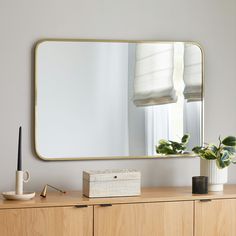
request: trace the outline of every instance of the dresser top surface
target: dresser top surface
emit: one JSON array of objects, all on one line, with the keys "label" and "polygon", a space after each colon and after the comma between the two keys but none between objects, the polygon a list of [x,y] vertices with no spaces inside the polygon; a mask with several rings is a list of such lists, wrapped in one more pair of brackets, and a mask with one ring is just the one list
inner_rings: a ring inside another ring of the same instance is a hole
[{"label": "dresser top surface", "polygon": [[48,192],[46,198],[40,197],[40,193],[36,193],[36,197],[33,200],[25,201],[5,200],[1,195],[0,200],[0,209],[30,208],[41,207],[53,207],[64,206],[87,205],[111,204],[138,203],[176,201],[190,201],[204,199],[219,199],[236,198],[236,185],[226,185],[223,192],[210,192],[207,194],[192,194],[191,187],[160,187],[142,188],[142,192],[140,196],[130,197],[123,197],[101,198],[88,198],[82,195],[82,191],[70,191],[65,194],[56,192]]}]

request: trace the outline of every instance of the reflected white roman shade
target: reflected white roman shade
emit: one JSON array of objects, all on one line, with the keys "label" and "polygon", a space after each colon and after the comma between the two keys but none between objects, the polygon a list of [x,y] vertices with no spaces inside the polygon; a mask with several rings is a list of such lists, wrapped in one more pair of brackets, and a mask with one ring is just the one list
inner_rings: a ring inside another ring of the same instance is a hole
[{"label": "reflected white roman shade", "polygon": [[191,44],[185,44],[184,55],[184,81],[185,85],[184,94],[185,100],[186,98],[188,102],[193,101],[201,101],[202,99],[202,64],[201,51],[199,47],[195,45]]},{"label": "reflected white roman shade", "polygon": [[177,98],[173,83],[174,59],[174,43],[169,43],[161,44],[137,44],[136,51],[135,77],[134,82],[134,96],[133,101],[136,106],[141,106],[156,105],[172,103],[176,102]]}]

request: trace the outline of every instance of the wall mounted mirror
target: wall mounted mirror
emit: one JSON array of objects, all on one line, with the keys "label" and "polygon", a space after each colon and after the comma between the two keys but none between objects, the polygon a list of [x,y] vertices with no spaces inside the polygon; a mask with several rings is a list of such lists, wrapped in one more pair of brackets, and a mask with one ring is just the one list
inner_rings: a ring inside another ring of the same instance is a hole
[{"label": "wall mounted mirror", "polygon": [[161,139],[169,139],[179,141],[185,132],[191,135],[187,150],[191,151],[192,147],[203,143],[203,58],[202,51],[196,43],[182,42],[133,41],[65,40],[44,40],[37,44],[35,54],[35,86],[36,90],[35,107],[35,144],[37,155],[44,160],[64,160],[143,158],[158,157],[155,147]]}]

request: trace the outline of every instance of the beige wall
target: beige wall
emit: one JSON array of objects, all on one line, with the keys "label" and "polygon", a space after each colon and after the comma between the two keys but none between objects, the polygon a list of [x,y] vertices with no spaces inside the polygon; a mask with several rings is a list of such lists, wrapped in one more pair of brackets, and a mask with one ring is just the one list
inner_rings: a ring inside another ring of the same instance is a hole
[{"label": "beige wall", "polygon": [[[206,92],[205,101],[205,137],[207,141],[215,141],[218,135],[236,134],[236,0],[230,0],[183,0],[175,1],[167,0],[163,1],[157,0],[76,0],[67,0],[55,1],[43,0],[39,1],[27,0],[18,1],[6,0],[0,0],[0,161],[0,191],[14,189],[14,173],[16,166],[17,128],[21,124],[24,129],[23,155],[24,159],[24,168],[29,170],[32,176],[31,182],[25,187],[32,190],[40,190],[45,183],[53,184],[66,189],[81,189],[81,174],[83,169],[116,168],[136,168],[142,171],[143,185],[182,185],[191,184],[191,175],[198,175],[198,159],[174,160],[140,160],[108,161],[44,162],[38,159],[33,152],[32,118],[33,108],[33,86],[34,82],[33,71],[33,47],[36,41],[43,38],[90,38],[123,39],[188,40],[197,41],[203,45],[206,57],[205,66],[205,88]],[[236,166],[230,169],[230,182],[236,182]]]}]

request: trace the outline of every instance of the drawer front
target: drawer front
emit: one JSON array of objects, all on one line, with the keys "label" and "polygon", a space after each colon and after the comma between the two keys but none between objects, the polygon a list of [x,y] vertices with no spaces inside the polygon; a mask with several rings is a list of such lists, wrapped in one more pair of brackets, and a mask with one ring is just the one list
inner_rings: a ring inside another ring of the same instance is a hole
[{"label": "drawer front", "polygon": [[151,203],[129,204],[118,204],[116,205],[106,204],[102,206],[94,206],[94,235],[97,236],[163,236],[193,236],[193,201],[183,201],[181,202],[169,202]]},{"label": "drawer front", "polygon": [[236,199],[224,199],[220,200],[211,200],[195,201],[195,236],[236,236],[236,226],[235,222],[236,216]]},{"label": "drawer front", "polygon": [[0,235],[3,236],[78,236],[93,236],[93,207],[78,208],[74,207],[52,207],[50,208],[37,208],[15,209],[0,210]]}]

